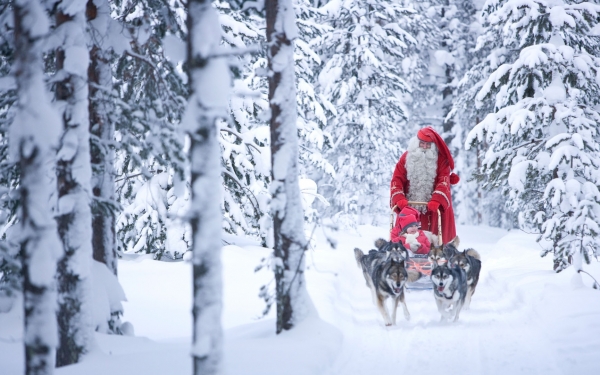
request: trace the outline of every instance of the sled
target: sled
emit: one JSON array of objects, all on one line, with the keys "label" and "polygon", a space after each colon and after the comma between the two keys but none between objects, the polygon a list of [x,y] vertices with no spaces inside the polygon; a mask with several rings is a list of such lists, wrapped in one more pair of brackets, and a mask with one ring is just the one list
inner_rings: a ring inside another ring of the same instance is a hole
[{"label": "sled", "polygon": [[[406,263],[406,269],[420,272],[423,276],[417,281],[407,285],[406,289],[411,290],[429,290],[433,289],[430,276],[433,268],[433,262],[430,261],[427,254],[415,254],[410,256]],[[438,208],[437,212],[438,222],[438,243],[443,244],[442,239],[441,213]],[[395,216],[394,207],[391,212],[390,219],[390,234],[394,227],[395,221]],[[427,205],[427,202],[408,201],[408,205]]]}]

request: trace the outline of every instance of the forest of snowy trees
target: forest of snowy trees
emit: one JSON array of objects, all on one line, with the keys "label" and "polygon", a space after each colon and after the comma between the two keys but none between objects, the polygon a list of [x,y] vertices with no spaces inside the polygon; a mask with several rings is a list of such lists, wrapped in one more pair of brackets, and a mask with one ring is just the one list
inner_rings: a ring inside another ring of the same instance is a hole
[{"label": "forest of snowy trees", "polygon": [[[152,254],[157,261],[192,261],[194,276],[194,366],[196,375],[217,373],[221,354],[222,336],[219,319],[221,309],[220,246],[231,238],[247,235],[274,252],[265,262],[274,274],[273,290],[260,291],[268,305],[277,305],[277,333],[292,328],[304,315],[304,253],[310,244],[303,225],[353,228],[360,224],[385,225],[389,211],[389,183],[394,165],[420,127],[431,125],[443,136],[452,151],[461,183],[452,187],[457,223],[521,229],[538,234],[543,255],[552,254],[556,271],[600,256],[600,5],[594,1],[558,0],[263,0],[3,0],[0,9],[0,299],[23,294],[27,374],[50,374],[54,367],[78,362],[92,344],[94,330],[125,335],[129,328],[121,323],[123,293],[118,283],[118,259],[135,253]],[[303,209],[301,187],[313,185],[314,205]],[[97,290],[104,290],[105,301],[98,305]]]}]

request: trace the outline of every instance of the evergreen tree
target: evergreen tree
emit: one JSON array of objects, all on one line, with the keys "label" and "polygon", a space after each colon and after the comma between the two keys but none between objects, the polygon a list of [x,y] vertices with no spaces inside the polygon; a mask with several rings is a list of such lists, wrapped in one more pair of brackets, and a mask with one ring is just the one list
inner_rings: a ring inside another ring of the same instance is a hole
[{"label": "evergreen tree", "polygon": [[12,6],[8,3],[0,5],[0,83],[0,133],[0,274],[0,294],[12,298],[14,292],[20,289],[21,281],[19,276],[20,272],[20,263],[18,255],[19,247],[9,242],[7,234],[9,229],[17,219],[16,212],[19,200],[17,190],[19,179],[18,161],[10,157],[9,148],[9,129],[15,114],[15,103],[17,99],[16,83],[10,69],[14,63],[15,44],[14,35],[14,16]]},{"label": "evergreen tree", "polygon": [[[121,52],[127,40],[121,33],[122,26],[110,17],[110,3],[106,0],[88,0],[86,5],[87,31],[86,35],[90,53],[90,65],[88,70],[90,151],[90,158],[92,169],[91,191],[93,198],[91,203],[92,219],[92,239],[93,259],[107,267],[113,275],[112,284],[117,283],[117,254],[115,230],[118,207],[115,194],[114,147],[114,138],[115,134],[114,117],[115,107],[114,103],[112,65],[116,58],[116,51]],[[100,329],[104,332],[121,333],[120,316],[124,313],[120,302],[109,304],[110,311],[108,321],[97,324],[96,329]],[[94,277],[101,272],[94,264]]]},{"label": "evergreen tree", "polygon": [[[260,236],[264,245],[270,225],[268,213],[269,156],[268,129],[265,115],[268,110],[267,80],[264,74],[267,62],[265,52],[262,48],[256,52],[237,55],[237,62],[233,69],[235,74],[233,95],[230,103],[233,122],[229,126],[223,125],[221,135],[224,168],[223,177],[225,189],[224,200],[225,230],[231,233],[243,233]],[[306,0],[293,1],[297,15],[298,37],[295,44],[295,67],[298,92],[298,135],[301,142],[299,166],[300,175],[319,179],[321,175],[333,174],[333,168],[323,155],[330,144],[330,138],[324,128],[327,120],[324,100],[316,94],[315,86],[321,60],[310,44],[330,28],[318,22],[319,14]],[[265,44],[264,26],[265,22],[263,11],[244,6],[244,1],[216,2],[221,15],[225,43],[238,50]]]},{"label": "evergreen tree", "polygon": [[90,349],[93,338],[92,314],[89,296],[91,292],[91,283],[90,278],[92,255],[91,209],[89,204],[90,198],[91,171],[89,141],[89,123],[87,78],[89,63],[89,52],[86,42],[86,0],[62,1],[57,4],[55,16],[56,22],[52,38],[56,46],[56,72],[54,78],[55,105],[60,109],[63,125],[63,132],[58,150],[56,170],[57,178],[57,216],[58,232],[64,248],[64,255],[58,265],[58,279],[59,308],[57,313],[59,326],[59,346],[57,352],[57,366],[61,367],[78,362],[85,353]]},{"label": "evergreen tree", "polygon": [[53,374],[57,340],[55,272],[57,262],[63,252],[50,206],[50,197],[56,190],[51,181],[52,165],[61,128],[60,117],[51,106],[44,80],[42,48],[49,29],[49,21],[39,1],[15,0],[13,4],[14,14],[14,44],[15,50],[14,71],[18,96],[14,120],[10,129],[10,155],[13,160],[18,161],[20,169],[20,202],[18,214],[19,220],[15,240],[19,245],[22,267],[24,306],[24,333],[25,373],[29,375]]},{"label": "evergreen tree", "polygon": [[229,68],[226,57],[221,56],[221,28],[216,10],[208,0],[189,0],[188,5],[188,57],[187,61],[191,95],[184,119],[184,126],[191,140],[190,154],[192,202],[188,215],[192,229],[193,296],[193,338],[192,351],[194,374],[199,375],[219,374],[222,352],[222,330],[221,326],[222,292],[220,249],[221,245],[222,215],[220,211],[221,192],[220,162],[217,119],[227,118],[230,86]]},{"label": "evergreen tree", "polygon": [[[114,66],[113,76],[115,81],[115,142],[117,146],[115,158],[115,168],[117,175],[115,179],[118,201],[124,209],[117,218],[116,236],[118,250],[124,252],[133,250],[148,253],[154,253],[157,259],[167,258],[180,259],[183,252],[165,248],[168,229],[167,222],[177,228],[179,233],[189,231],[179,216],[161,217],[175,210],[170,207],[174,200],[168,194],[178,193],[177,201],[186,200],[186,188],[156,190],[155,200],[166,202],[167,211],[156,212],[156,205],[137,205],[144,199],[137,199],[137,193],[157,186],[152,180],[154,176],[164,173],[175,176],[173,185],[185,185],[186,169],[183,137],[178,127],[183,113],[188,92],[180,62],[185,54],[183,15],[184,7],[179,0],[166,4],[162,2],[119,0],[111,4],[119,22],[125,27],[128,40],[123,52]],[[183,236],[171,242],[178,244],[185,240]],[[143,236],[142,247],[137,246]],[[173,55],[169,60],[168,51]]]},{"label": "evergreen tree", "polygon": [[440,42],[437,49],[432,53],[433,57],[429,76],[431,80],[435,82],[436,100],[440,118],[440,123],[445,141],[450,146],[455,159],[462,146],[452,143],[456,133],[460,133],[459,127],[455,129],[456,124],[453,117],[448,117],[456,97],[458,83],[465,73],[473,63],[473,55],[471,51],[474,47],[476,37],[475,30],[475,14],[476,10],[472,0],[440,0],[433,8],[436,12],[434,20],[438,26]]},{"label": "evergreen tree", "polygon": [[292,0],[269,0],[265,3],[266,15],[267,56],[269,73],[269,102],[271,110],[270,128],[271,132],[271,151],[272,173],[271,191],[272,195],[271,210],[273,219],[274,253],[274,265],[277,312],[276,333],[291,329],[305,317],[309,298],[306,291],[304,276],[304,256],[307,245],[303,230],[303,216],[298,177],[298,169],[297,106],[294,55],[294,40],[297,36]]},{"label": "evergreen tree", "polygon": [[322,65],[321,57],[316,52],[318,40],[329,33],[333,32],[332,28],[325,23],[321,22],[322,17],[309,0],[293,0],[296,17],[296,23],[298,31],[298,36],[295,40],[295,67],[298,109],[298,134],[300,143],[299,152],[299,172],[300,176],[317,180],[326,177],[331,177],[335,175],[334,168],[325,155],[332,145],[331,136],[326,129],[328,116],[332,116],[333,105],[317,92],[318,78]]},{"label": "evergreen tree", "polygon": [[472,104],[481,80],[480,71],[469,71],[484,55],[481,51],[475,52],[474,47],[480,28],[473,0],[443,0],[436,6],[439,25],[442,37],[440,45],[441,49],[434,54],[440,82],[439,91],[442,95],[441,108],[443,135],[454,157],[456,170],[461,176],[460,184],[453,186],[453,201],[458,222],[465,224],[492,224],[489,219],[498,211],[502,211],[503,204],[499,204],[496,200],[498,194],[494,192],[483,193],[480,181],[476,177],[477,166],[482,157],[483,149],[482,145],[468,151],[464,150],[464,143],[467,133],[478,122],[477,118],[483,118],[485,109],[476,109]]},{"label": "evergreen tree", "polygon": [[327,4],[323,9],[334,31],[323,36],[319,48],[325,62],[319,77],[319,91],[331,104],[332,116],[328,119],[327,130],[332,134],[333,146],[326,156],[336,171],[336,178],[325,180],[334,187],[326,196],[333,204],[332,209],[352,218],[358,215],[364,220],[371,214],[386,212],[390,174],[401,153],[401,143],[415,134],[407,125],[411,92],[417,93],[416,85],[425,73],[428,61],[422,56],[435,44],[431,37],[436,30],[431,21],[411,7],[404,7],[403,2],[389,1],[366,1],[349,0],[342,3],[334,2]]},{"label": "evergreen tree", "polygon": [[268,129],[264,113],[268,110],[267,85],[263,72],[266,67],[265,55],[261,46],[264,42],[264,17],[258,10],[251,8],[245,9],[243,1],[217,1],[215,4],[220,13],[220,19],[223,31],[223,43],[238,52],[231,62],[234,75],[233,92],[229,102],[231,115],[229,122],[220,122],[220,139],[222,155],[222,177],[224,189],[222,210],[224,215],[223,227],[226,232],[234,234],[246,234],[260,238],[264,246],[269,228],[268,203],[269,166]]},{"label": "evergreen tree", "polygon": [[114,49],[109,41],[117,36],[110,32],[117,26],[110,16],[110,7],[107,0],[88,0],[86,9],[88,42],[90,46],[90,67],[88,71],[90,126],[91,141],[90,146],[92,169],[92,191],[94,198],[92,206],[92,231],[93,259],[105,264],[117,276],[117,266],[115,224],[117,205],[115,194],[114,149],[114,120],[111,116],[115,109],[112,94],[112,64],[114,60]]},{"label": "evergreen tree", "polygon": [[596,79],[600,66],[599,54],[600,38],[594,32],[600,20],[600,6],[585,2],[536,0],[525,4],[511,0],[495,0],[486,2],[484,31],[477,44],[477,49],[489,48],[490,54],[470,71],[492,72],[483,82],[477,96],[477,106],[494,108],[469,134],[467,143],[486,141],[489,146],[482,167],[488,186],[503,188],[507,195],[507,200],[513,210],[520,212],[519,218],[522,225],[536,228],[541,232],[539,238],[544,249],[542,255],[554,252],[554,267],[557,272],[568,266],[568,258],[574,254],[582,254],[586,260],[600,251],[596,239],[599,232],[600,198],[598,168],[600,164],[600,137],[597,126],[600,116],[597,109],[600,88]]},{"label": "evergreen tree", "polygon": [[123,210],[117,223],[118,233],[120,242],[125,252],[154,254],[154,258],[158,260],[181,260],[184,253],[190,249],[191,234],[188,226],[182,224],[181,220],[189,204],[189,189],[184,182],[177,182],[178,175],[171,170],[167,172],[158,172],[147,181],[139,185],[134,191],[134,199]]}]

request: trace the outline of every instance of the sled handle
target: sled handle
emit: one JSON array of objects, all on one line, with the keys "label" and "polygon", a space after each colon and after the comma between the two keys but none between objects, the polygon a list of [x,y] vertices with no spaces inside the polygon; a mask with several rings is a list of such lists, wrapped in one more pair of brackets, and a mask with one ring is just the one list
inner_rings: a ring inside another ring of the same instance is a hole
[{"label": "sled handle", "polygon": [[[440,245],[442,245],[443,244],[442,239],[442,226],[441,213],[438,207],[437,211],[438,225],[438,240]],[[391,232],[394,226],[394,214],[396,207],[397,209],[397,204],[391,209],[390,220],[390,232]],[[428,203],[429,202],[409,201],[408,200],[408,205],[427,205]]]}]

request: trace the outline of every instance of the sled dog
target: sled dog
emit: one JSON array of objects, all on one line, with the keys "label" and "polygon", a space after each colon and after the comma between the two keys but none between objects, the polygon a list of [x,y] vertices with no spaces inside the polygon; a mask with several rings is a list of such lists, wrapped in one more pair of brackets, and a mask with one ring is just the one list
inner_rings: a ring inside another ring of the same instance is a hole
[{"label": "sled dog", "polygon": [[451,268],[457,266],[464,270],[466,274],[466,279],[468,287],[466,299],[464,308],[467,310],[469,309],[472,296],[475,292],[478,283],[481,266],[481,262],[479,254],[475,249],[468,249],[461,252],[457,251],[455,255],[448,261]]},{"label": "sled dog", "polygon": [[457,235],[449,244],[442,246],[437,243],[432,243],[431,249],[428,255],[429,260],[433,263],[434,266],[438,266],[447,263],[449,259],[453,257],[457,252],[457,247],[459,246],[460,240]]},{"label": "sled dog", "polygon": [[[404,292],[406,283],[415,281],[422,275],[419,273],[408,273],[405,267],[405,262],[408,258],[408,252],[401,244],[389,242],[382,239],[378,239],[375,244],[378,250],[370,250],[368,254],[364,254],[359,248],[354,249],[355,256],[358,266],[362,269],[367,285],[371,291],[373,300],[384,320],[386,326],[396,325],[396,315],[398,303],[402,303],[405,319],[410,320],[410,314],[406,305]],[[391,318],[385,303],[388,298],[391,298],[393,305],[392,314]]]},{"label": "sled dog", "polygon": [[438,309],[441,315],[441,321],[457,321],[461,310],[464,304],[468,289],[465,271],[458,267],[449,267],[447,263],[436,267],[432,270],[431,279],[433,286],[434,295]]}]

